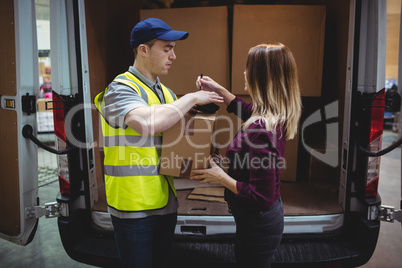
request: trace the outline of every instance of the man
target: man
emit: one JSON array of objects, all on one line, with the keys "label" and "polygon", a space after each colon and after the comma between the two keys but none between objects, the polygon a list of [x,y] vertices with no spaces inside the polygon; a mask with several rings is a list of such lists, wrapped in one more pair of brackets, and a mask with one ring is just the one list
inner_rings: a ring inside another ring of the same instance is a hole
[{"label": "man", "polygon": [[162,19],[150,18],[138,23],[132,30],[130,43],[135,55],[134,63],[128,71],[116,77],[106,90],[96,96],[94,102],[102,116],[102,129],[104,137],[104,163],[105,185],[108,208],[112,218],[120,260],[123,267],[161,267],[165,266],[177,219],[177,199],[172,177],[159,174],[159,161],[162,132],[173,126],[195,105],[203,105],[213,102],[220,103],[224,100],[215,92],[201,91],[187,94],[178,100],[172,91],[160,83],[159,76],[167,75],[176,57],[174,50],[177,40],[185,40],[189,33],[172,30]]}]

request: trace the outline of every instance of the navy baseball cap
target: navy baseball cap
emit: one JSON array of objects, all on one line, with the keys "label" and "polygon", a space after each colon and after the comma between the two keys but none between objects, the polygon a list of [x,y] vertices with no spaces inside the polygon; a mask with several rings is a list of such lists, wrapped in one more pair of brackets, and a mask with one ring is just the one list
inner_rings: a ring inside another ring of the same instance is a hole
[{"label": "navy baseball cap", "polygon": [[162,40],[169,41],[183,40],[187,38],[189,34],[188,32],[172,30],[170,26],[163,21],[159,19],[155,18],[149,18],[143,20],[136,24],[131,33],[130,44],[132,48],[138,47],[141,44],[143,44],[153,39],[158,39]]}]

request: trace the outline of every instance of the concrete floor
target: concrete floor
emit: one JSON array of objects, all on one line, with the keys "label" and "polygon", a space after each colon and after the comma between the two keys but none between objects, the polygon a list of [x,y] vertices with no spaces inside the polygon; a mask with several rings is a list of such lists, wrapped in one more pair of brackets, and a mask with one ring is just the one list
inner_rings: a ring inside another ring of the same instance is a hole
[{"label": "concrete floor", "polygon": [[[39,226],[35,237],[31,243],[24,247],[12,244],[6,241],[0,240],[0,267],[5,267],[9,268],[16,267],[20,268],[27,267],[92,267],[73,260],[67,255],[63,248],[59,235],[57,225],[57,219],[47,219],[41,218],[39,221]],[[392,268],[401,267],[402,257],[402,231],[400,222],[388,223],[382,223],[377,247],[370,261],[361,267],[369,268],[372,267],[387,267]],[[399,208],[399,204],[401,197],[401,151],[400,147],[381,158],[380,181],[379,189],[382,199],[384,205],[390,205]],[[43,204],[46,202],[53,201],[58,192],[58,182],[51,182],[47,184],[45,183],[39,189],[40,203]],[[389,145],[398,135],[390,131],[385,131],[383,139],[383,147]],[[43,158],[48,164],[50,159]]]}]

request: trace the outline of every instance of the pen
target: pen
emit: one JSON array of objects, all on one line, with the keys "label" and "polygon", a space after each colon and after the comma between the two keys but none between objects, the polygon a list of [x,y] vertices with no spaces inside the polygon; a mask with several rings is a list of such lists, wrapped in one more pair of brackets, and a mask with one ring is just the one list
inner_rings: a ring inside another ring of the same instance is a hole
[{"label": "pen", "polygon": [[[203,74],[201,72],[200,77],[201,80],[203,77]],[[202,85],[201,87],[201,81],[200,82],[200,86],[199,90],[201,90]]]}]

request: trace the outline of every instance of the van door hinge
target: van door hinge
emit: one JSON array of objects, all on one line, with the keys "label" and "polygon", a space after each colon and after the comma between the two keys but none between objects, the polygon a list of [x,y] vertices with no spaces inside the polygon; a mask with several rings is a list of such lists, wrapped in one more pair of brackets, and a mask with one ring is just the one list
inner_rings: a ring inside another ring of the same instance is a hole
[{"label": "van door hinge", "polygon": [[368,216],[368,220],[379,220],[387,222],[394,222],[394,220],[396,220],[402,223],[402,210],[395,210],[394,207],[390,206],[371,206],[373,207],[369,207]]},{"label": "van door hinge", "polygon": [[61,216],[66,217],[68,216],[68,206],[66,203],[51,202],[47,203],[46,203],[42,206],[32,206],[25,208],[25,219],[38,218],[45,216],[46,218],[50,218],[61,217]]}]

